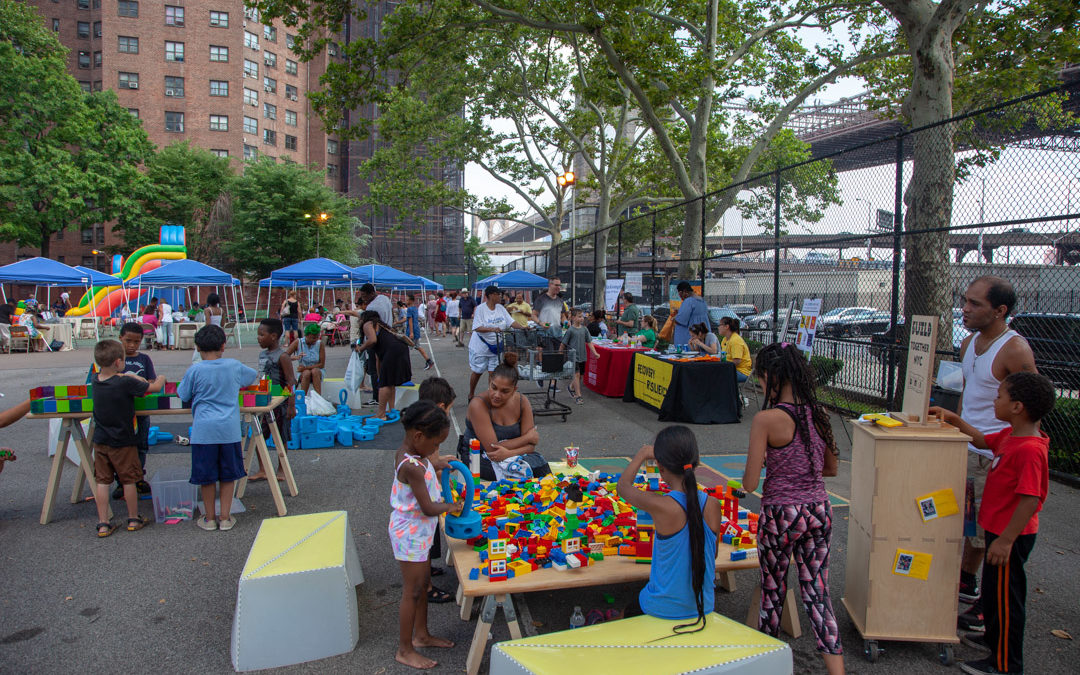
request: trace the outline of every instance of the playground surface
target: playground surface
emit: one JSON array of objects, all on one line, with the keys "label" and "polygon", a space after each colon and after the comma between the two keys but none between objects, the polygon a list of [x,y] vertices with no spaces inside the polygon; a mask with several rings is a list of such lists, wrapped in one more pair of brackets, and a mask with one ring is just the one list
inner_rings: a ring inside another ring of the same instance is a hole
[{"label": "playground surface", "polygon": [[[243,500],[246,509],[231,532],[203,532],[190,522],[173,525],[157,524],[134,534],[122,530],[104,540],[95,539],[93,503],[67,503],[75,471],[66,468],[52,524],[38,525],[49,465],[46,449],[47,422],[26,420],[0,431],[0,445],[13,447],[19,456],[0,476],[0,555],[5,579],[0,599],[0,670],[14,672],[125,672],[150,667],[161,673],[230,673],[230,637],[238,580],[261,519],[274,516],[267,484],[250,484]],[[394,451],[402,436],[398,425],[390,425],[365,447],[294,451],[290,456],[300,493],[285,500],[291,515],[346,509],[366,581],[358,587],[360,639],[352,653],[280,670],[295,673],[415,673],[393,660],[401,579],[386,536]],[[1041,519],[1041,531],[1028,567],[1029,589],[1026,652],[1029,673],[1073,673],[1080,656],[1078,641],[1056,638],[1050,631],[1060,628],[1079,638],[1080,552],[1080,491],[1054,482]],[[615,471],[664,425],[642,406],[585,392],[586,405],[576,406],[565,424],[557,418],[539,418],[540,450],[549,460],[559,459],[565,445],[578,445],[585,467]],[[884,642],[885,654],[873,665],[861,658],[862,643],[839,601],[844,583],[850,465],[842,460],[839,477],[825,479],[835,507],[830,586],[846,650],[848,672],[883,674],[948,672],[937,662],[937,645]],[[0,356],[0,409],[21,401],[32,386],[80,383],[84,379],[91,350],[73,352]],[[605,592],[622,607],[639,588],[618,585],[526,595],[523,628],[545,633],[566,629],[574,606],[606,609]],[[749,432],[749,418],[738,425],[694,426],[708,476],[740,478]],[[453,603],[429,607],[431,632],[457,642],[451,650],[427,650],[440,664],[434,672],[462,672],[475,623],[459,619]],[[466,353],[447,339],[431,341],[439,371],[456,388],[455,422],[463,428],[467,388]],[[754,584],[753,572],[739,572],[735,592],[717,591],[717,612],[739,620],[744,618]],[[792,642],[796,673],[824,672],[802,607],[798,608],[805,635]],[[152,352],[158,372],[177,382],[190,363],[191,352]],[[148,462],[148,474],[164,467],[189,465],[189,458],[178,446],[153,447]],[[328,376],[343,375],[348,350],[328,348]],[[259,348],[228,349],[227,355],[254,365]],[[850,443],[838,420],[834,424],[843,460],[850,458]],[[491,643],[510,638],[505,624],[496,620]],[[436,585],[453,592],[456,582],[452,573],[435,578]],[[414,380],[430,375],[415,357]],[[959,645],[958,658],[979,658],[975,651]],[[142,502],[141,512],[150,514],[149,502]],[[535,389],[535,383],[522,382],[523,390]],[[755,508],[758,502],[751,496],[745,506]],[[443,453],[453,452],[449,439]]]}]

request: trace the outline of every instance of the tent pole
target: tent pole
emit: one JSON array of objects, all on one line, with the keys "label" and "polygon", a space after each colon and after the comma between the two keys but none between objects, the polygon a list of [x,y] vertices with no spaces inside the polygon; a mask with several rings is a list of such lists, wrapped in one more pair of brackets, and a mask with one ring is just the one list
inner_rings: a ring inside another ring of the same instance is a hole
[{"label": "tent pole", "polygon": [[259,301],[261,293],[261,286],[257,284],[257,295],[255,305],[256,314],[259,306]]},{"label": "tent pole", "polygon": [[232,286],[233,298],[233,310],[236,315],[236,320],[234,330],[236,330],[237,343],[238,349],[242,348],[241,333],[239,323],[239,315],[236,311],[236,286],[234,285]]},{"label": "tent pole", "polygon": [[86,292],[91,294],[91,315],[94,319],[95,339],[96,341],[100,341],[100,335],[98,331],[98,318],[96,315],[96,304],[94,296],[92,282]]}]

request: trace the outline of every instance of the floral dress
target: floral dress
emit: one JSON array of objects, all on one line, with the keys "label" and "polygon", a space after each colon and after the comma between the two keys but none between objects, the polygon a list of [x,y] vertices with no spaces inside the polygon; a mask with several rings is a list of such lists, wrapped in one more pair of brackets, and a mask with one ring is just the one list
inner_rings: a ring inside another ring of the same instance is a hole
[{"label": "floral dress", "polygon": [[441,489],[435,470],[429,460],[407,454],[395,470],[395,477],[391,493],[391,502],[392,510],[388,530],[395,559],[404,561],[421,562],[428,560],[429,551],[433,543],[438,521],[438,516],[428,516],[423,513],[410,485],[399,480],[396,475],[404,464],[408,463],[425,468],[424,479],[431,501],[440,501]]}]

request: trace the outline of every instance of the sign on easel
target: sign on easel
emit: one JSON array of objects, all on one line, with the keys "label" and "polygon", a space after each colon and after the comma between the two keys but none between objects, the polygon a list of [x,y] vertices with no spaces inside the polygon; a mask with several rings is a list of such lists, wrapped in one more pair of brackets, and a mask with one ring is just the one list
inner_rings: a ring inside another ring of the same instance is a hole
[{"label": "sign on easel", "polygon": [[623,280],[619,278],[608,278],[605,284],[605,300],[604,309],[609,312],[615,311],[618,303],[618,298],[622,291]]},{"label": "sign on easel", "polygon": [[[808,360],[812,352],[812,348],[822,304],[822,299],[806,299],[803,303],[801,317],[796,338],[796,346],[807,355]],[[787,321],[785,318],[785,329]]]},{"label": "sign on easel", "polygon": [[909,422],[926,423],[932,384],[931,378],[935,357],[937,340],[938,318],[933,316],[917,315],[911,318],[909,330],[909,346],[902,411]]}]

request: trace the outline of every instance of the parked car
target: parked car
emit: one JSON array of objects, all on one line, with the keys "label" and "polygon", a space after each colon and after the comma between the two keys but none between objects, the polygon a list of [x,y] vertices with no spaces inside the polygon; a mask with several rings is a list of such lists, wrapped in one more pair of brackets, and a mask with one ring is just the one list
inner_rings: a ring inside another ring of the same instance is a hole
[{"label": "parked car", "polygon": [[[887,347],[889,343],[895,340],[895,344],[903,350],[907,343],[907,335],[903,330],[904,318],[900,317],[898,322],[901,328],[899,339],[894,337],[896,332],[891,328],[871,335],[870,346],[870,353],[873,358],[886,362]],[[958,358],[962,341],[971,334],[963,325],[960,309],[953,309],[952,314],[952,347]],[[904,352],[896,351],[897,362]]]},{"label": "parked car", "polygon": [[833,309],[820,315],[817,322],[819,331],[822,331],[825,326],[834,321],[855,316],[855,315],[872,313],[878,311],[875,307],[843,307]]},{"label": "parked car", "polygon": [[1080,389],[1080,314],[1030,313],[1016,314],[1009,326],[1026,338],[1032,349],[1038,370],[1056,383],[1071,389]]},{"label": "parked car", "polygon": [[856,337],[864,335],[869,335],[887,330],[891,323],[891,313],[883,311],[871,311],[873,312],[856,313],[840,319],[829,322],[826,326],[826,333],[833,336],[844,337]]},{"label": "parked car", "polygon": [[[772,330],[774,321],[773,316],[773,310],[769,309],[761,313],[745,317],[741,320],[748,328],[762,330]],[[789,329],[797,329],[799,321],[801,320],[801,312],[797,309],[792,309],[789,322]],[[780,310],[780,323],[781,325],[789,310],[785,307]]]},{"label": "parked car", "polygon": [[642,305],[640,308],[644,315],[652,315],[656,320],[658,325],[657,330],[661,329],[670,315],[670,306],[667,302],[663,304],[654,306],[646,305]]},{"label": "parked car", "polygon": [[752,304],[746,304],[728,303],[722,307],[732,310],[738,318],[742,319],[744,317],[757,314],[758,310],[756,306]]},{"label": "parked car", "polygon": [[720,319],[724,317],[734,318],[740,320],[740,326],[743,325],[743,321],[733,309],[728,305],[723,307],[708,307],[708,314],[712,331],[717,331],[719,326]]}]

